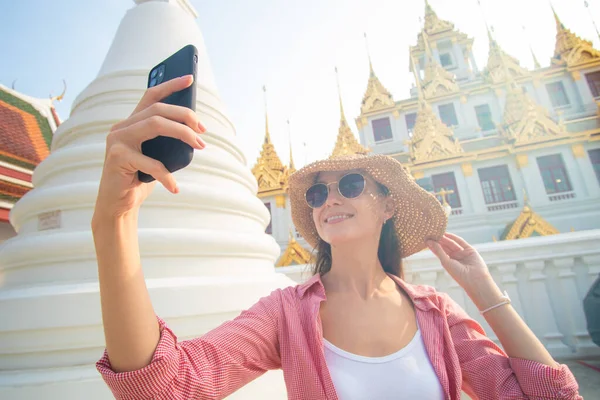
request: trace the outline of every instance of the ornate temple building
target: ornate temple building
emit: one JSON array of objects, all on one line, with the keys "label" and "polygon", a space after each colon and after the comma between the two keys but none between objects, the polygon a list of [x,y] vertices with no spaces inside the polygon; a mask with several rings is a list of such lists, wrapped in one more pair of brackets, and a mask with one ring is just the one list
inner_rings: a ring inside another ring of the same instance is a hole
[{"label": "ornate temple building", "polygon": [[62,99],[63,95],[48,99],[38,99],[25,95],[0,84],[0,243],[17,234],[9,222],[9,212],[17,201],[33,188],[32,179],[33,170],[44,159],[48,156],[53,133],[61,123],[53,105],[53,101]]},{"label": "ornate temple building", "polygon": [[[484,69],[478,68],[473,52],[474,39],[456,29],[451,22],[441,19],[426,0],[424,24],[409,52],[409,69],[414,73],[415,83],[408,98],[396,101],[378,78],[369,57],[370,73],[359,116],[355,118],[360,144],[347,124],[340,98],[341,122],[332,157],[339,154],[371,152],[393,156],[408,167],[418,184],[435,194],[442,203],[451,208],[448,229],[475,243],[489,242],[600,228],[600,102],[600,52],[565,26],[555,11],[556,33],[555,52],[548,66],[541,67],[532,51],[535,69],[530,70],[520,65],[518,60],[504,51],[488,27],[489,55]],[[282,254],[287,251],[289,231],[295,234],[289,246],[308,245],[294,233],[286,194],[288,169],[282,166],[272,146],[267,129],[263,150],[253,171],[259,182],[259,196],[272,213],[272,223],[268,229],[282,247]],[[278,265],[300,264],[304,257],[282,257]],[[268,187],[260,182],[266,176],[272,176]]]}]

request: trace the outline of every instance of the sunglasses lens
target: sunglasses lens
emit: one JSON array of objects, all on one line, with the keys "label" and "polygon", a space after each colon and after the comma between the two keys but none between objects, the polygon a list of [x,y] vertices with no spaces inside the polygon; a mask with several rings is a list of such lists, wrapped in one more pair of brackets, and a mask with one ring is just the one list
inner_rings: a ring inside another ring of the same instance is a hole
[{"label": "sunglasses lens", "polygon": [[306,200],[309,206],[313,208],[317,208],[322,206],[325,202],[327,198],[328,194],[328,189],[326,185],[322,184],[315,184],[307,190],[306,195]]},{"label": "sunglasses lens", "polygon": [[350,174],[343,177],[339,182],[339,190],[341,194],[345,197],[350,199],[358,197],[363,191],[365,186],[365,180],[363,176],[359,174]]}]

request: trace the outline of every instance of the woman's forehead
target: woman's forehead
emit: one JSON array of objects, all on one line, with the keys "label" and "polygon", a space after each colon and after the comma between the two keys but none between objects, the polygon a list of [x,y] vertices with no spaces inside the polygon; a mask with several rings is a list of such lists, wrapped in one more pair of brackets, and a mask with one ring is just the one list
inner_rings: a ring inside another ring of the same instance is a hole
[{"label": "woman's forehead", "polygon": [[322,183],[326,183],[338,181],[340,179],[344,176],[351,173],[359,173],[366,176],[367,175],[364,170],[356,169],[351,170],[335,171],[325,171],[317,173],[315,177],[315,182]]}]

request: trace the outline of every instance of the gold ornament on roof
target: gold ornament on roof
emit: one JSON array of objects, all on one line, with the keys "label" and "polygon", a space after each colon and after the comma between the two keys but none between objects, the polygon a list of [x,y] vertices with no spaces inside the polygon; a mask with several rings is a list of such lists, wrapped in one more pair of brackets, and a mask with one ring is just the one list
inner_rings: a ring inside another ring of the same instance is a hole
[{"label": "gold ornament on roof", "polygon": [[434,58],[430,48],[427,33],[423,30],[423,35],[427,60],[427,64],[425,68],[424,77],[422,84],[423,93],[426,98],[432,98],[438,96],[457,92],[460,90],[458,85],[455,80],[455,75],[443,68]]},{"label": "gold ornament on roof", "polygon": [[366,154],[370,151],[362,146],[357,140],[350,128],[345,117],[341,95],[341,91],[339,83],[339,79],[337,76],[337,68],[335,68],[336,74],[340,108],[340,124],[336,141],[335,146],[330,158],[353,154]]},{"label": "gold ornament on roof", "polygon": [[310,253],[297,242],[291,230],[290,231],[288,246],[280,258],[276,266],[279,267],[289,266],[295,264],[308,264],[311,259]]},{"label": "gold ornament on roof", "polygon": [[556,24],[557,30],[555,49],[554,55],[551,62],[555,65],[566,66],[570,67],[576,65],[584,63],[591,60],[600,58],[600,51],[594,49],[591,41],[585,40],[579,37],[568,29],[563,25],[553,7],[552,8]]},{"label": "gold ornament on roof", "polygon": [[419,106],[411,140],[409,142],[410,149],[409,150],[411,159],[414,164],[429,162],[437,160],[455,157],[463,153],[462,145],[454,138],[452,130],[441,121],[424,98],[423,93],[414,64],[414,61],[411,56],[412,69],[414,73],[418,91],[419,102]]},{"label": "gold ornament on roof", "polygon": [[[368,43],[367,45],[367,51],[369,62],[370,72],[368,86],[362,100],[361,110],[362,114],[375,110],[388,108],[396,106],[391,94],[381,83],[375,74],[368,49]],[[366,40],[366,32],[365,34],[365,42]]]},{"label": "gold ornament on roof", "polygon": [[[287,189],[287,179],[289,175],[287,168],[283,165],[276,152],[270,137],[267,112],[265,111],[265,137],[260,155],[256,163],[252,169],[252,172],[258,184],[258,193],[259,197],[265,196],[273,192],[281,191]],[[266,88],[262,87],[265,92],[265,100],[266,98]],[[265,101],[265,109],[266,111],[266,99]]]},{"label": "gold ornament on roof", "polygon": [[545,236],[559,234],[558,230],[539,215],[533,211],[524,192],[524,202],[525,204],[521,213],[512,223],[507,226],[503,235],[501,236],[502,240],[511,240],[525,238],[533,236]]},{"label": "gold ornament on roof", "polygon": [[454,26],[451,22],[439,19],[439,18],[427,0],[425,0],[425,20],[424,29],[426,33],[431,35],[454,30]]},{"label": "gold ornament on roof", "polygon": [[[489,52],[486,72],[489,80],[494,83],[498,83],[506,81],[508,79],[507,74],[510,74],[510,77],[514,78],[528,75],[529,73],[526,69],[522,67],[517,59],[509,55],[503,50],[492,36],[489,28],[488,27]],[[539,69],[539,62],[537,67]]]},{"label": "gold ornament on roof", "polygon": [[504,114],[504,124],[502,128],[504,135],[516,145],[521,145],[544,141],[567,134],[564,124],[557,123],[550,117],[548,112],[545,108],[538,104],[526,93],[519,87],[511,86],[507,93]]}]

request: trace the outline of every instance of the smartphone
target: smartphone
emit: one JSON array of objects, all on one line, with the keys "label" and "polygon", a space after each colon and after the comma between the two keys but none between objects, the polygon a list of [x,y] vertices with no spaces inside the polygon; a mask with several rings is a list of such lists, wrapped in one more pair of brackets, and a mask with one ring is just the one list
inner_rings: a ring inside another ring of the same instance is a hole
[{"label": "smartphone", "polygon": [[[184,47],[151,69],[148,76],[148,88],[155,86],[163,82],[186,75],[193,75],[194,83],[189,87],[174,93],[160,101],[164,103],[186,107],[195,111],[196,95],[196,82],[198,59],[198,52],[195,46],[190,44]],[[142,153],[163,163],[169,172],[173,172],[183,168],[190,164],[193,158],[194,150],[190,145],[178,139],[161,136],[142,142]],[[138,170],[138,177],[141,182],[149,183],[156,179],[150,175]]]}]

